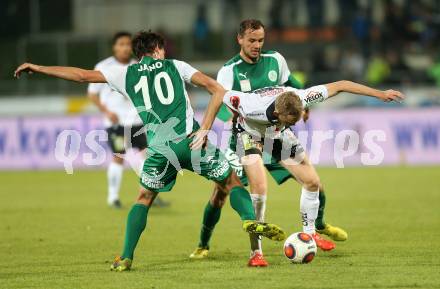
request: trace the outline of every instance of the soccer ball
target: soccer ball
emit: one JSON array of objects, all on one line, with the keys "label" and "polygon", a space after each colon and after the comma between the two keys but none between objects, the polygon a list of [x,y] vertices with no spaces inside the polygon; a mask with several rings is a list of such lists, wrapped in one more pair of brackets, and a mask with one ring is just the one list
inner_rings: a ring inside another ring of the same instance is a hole
[{"label": "soccer ball", "polygon": [[289,236],[286,240],[284,244],[284,253],[287,258],[293,263],[310,263],[314,258],[317,252],[317,247],[315,242],[311,235],[303,232],[298,232]]}]

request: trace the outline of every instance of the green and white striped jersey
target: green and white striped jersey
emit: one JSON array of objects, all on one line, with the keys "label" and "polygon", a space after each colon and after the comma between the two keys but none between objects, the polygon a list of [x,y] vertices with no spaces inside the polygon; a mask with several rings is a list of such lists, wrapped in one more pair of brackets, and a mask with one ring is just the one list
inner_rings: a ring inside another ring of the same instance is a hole
[{"label": "green and white striped jersey", "polygon": [[[302,88],[302,85],[292,76],[285,59],[281,54],[275,51],[263,51],[260,56],[259,60],[255,63],[246,63],[239,54],[235,56],[224,65],[219,71],[217,75],[217,80],[226,90],[235,90],[244,92],[248,92],[266,87],[275,86],[288,86],[296,88]],[[225,106],[223,105],[217,116],[221,120],[226,121],[232,116]]]},{"label": "green and white striped jersey", "polygon": [[271,86],[284,85],[289,79],[291,73],[290,72],[285,59],[280,53],[273,51],[263,51],[260,56],[259,60],[255,63],[248,63],[243,60],[239,54],[238,54],[226,63],[219,71],[217,77],[217,81],[226,89],[247,92],[262,88]]}]

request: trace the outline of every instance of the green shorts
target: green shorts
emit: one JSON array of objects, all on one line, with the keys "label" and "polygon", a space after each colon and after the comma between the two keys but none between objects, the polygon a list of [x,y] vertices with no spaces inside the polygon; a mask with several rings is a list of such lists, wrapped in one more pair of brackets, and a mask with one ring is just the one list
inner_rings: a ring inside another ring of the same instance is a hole
[{"label": "green shorts", "polygon": [[[239,177],[243,185],[246,186],[248,185],[248,180],[245,172],[240,162],[240,159],[236,152],[237,144],[237,139],[238,135],[232,134],[229,141],[229,148],[226,150],[225,155],[229,162],[231,166]],[[263,159],[265,160],[270,158],[270,160],[265,162],[265,166],[274,180],[276,181],[278,185],[282,184],[290,178],[295,179],[293,175],[286,169],[282,166],[276,158],[265,153],[264,152]],[[243,150],[246,150],[245,146]]]},{"label": "green shorts", "polygon": [[189,148],[192,138],[186,138],[176,142],[170,142],[169,145],[164,145],[161,147],[148,147],[146,152],[147,156],[143,166],[143,170],[140,179],[140,184],[145,188],[154,192],[166,192],[171,190],[175,184],[178,171],[185,169],[195,172],[209,180],[220,182],[227,178],[230,174],[232,170],[227,160],[222,152],[216,147],[209,143],[203,150],[194,151]]}]

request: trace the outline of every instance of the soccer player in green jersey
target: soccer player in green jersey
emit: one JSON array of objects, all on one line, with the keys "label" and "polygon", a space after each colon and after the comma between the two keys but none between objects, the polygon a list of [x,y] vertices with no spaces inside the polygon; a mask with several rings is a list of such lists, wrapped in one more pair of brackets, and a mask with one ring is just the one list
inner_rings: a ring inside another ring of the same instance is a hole
[{"label": "soccer player in green jersey", "polygon": [[[218,73],[217,80],[225,89],[247,92],[266,87],[278,85],[301,88],[301,84],[291,75],[285,59],[281,54],[275,51],[262,51],[265,37],[264,25],[258,20],[248,19],[240,23],[237,39],[241,48],[240,52],[225,64]],[[233,118],[232,133],[228,148],[225,154],[244,185],[250,184],[251,196],[258,220],[264,220],[268,187],[266,175],[264,168],[265,167],[277,183],[281,184],[294,176],[276,160],[272,157],[270,162],[263,164],[261,160],[250,165],[242,166],[239,158],[236,154],[237,144],[240,140],[240,129],[237,125],[236,118]],[[324,221],[324,212],[326,200],[322,184],[319,189],[319,212],[316,221],[316,228],[319,233],[325,234],[337,241],[343,241],[347,239],[347,233],[340,228],[330,225]],[[205,258],[208,254],[210,238],[216,224],[208,224],[204,221],[211,219],[209,214],[219,214],[221,208],[211,209],[206,208],[204,215],[199,244],[195,251],[189,256],[193,258]],[[248,265],[258,267],[269,265],[263,256],[261,242],[257,236],[251,236],[251,254]],[[334,244],[322,238],[317,233],[317,244],[321,249],[330,250],[334,248]],[[231,114],[224,105],[219,112],[220,118],[225,120],[230,118]],[[218,194],[216,187],[214,194]]]},{"label": "soccer player in green jersey", "polygon": [[[117,271],[125,271],[131,268],[134,252],[139,239],[146,226],[149,209],[158,193],[170,191],[175,184],[177,172],[183,169],[191,170],[216,183],[223,193],[214,197],[214,203],[224,202],[226,196],[230,194],[230,204],[243,221],[243,229],[250,234],[261,235],[273,240],[285,240],[285,232],[276,225],[257,222],[249,193],[241,184],[238,178],[219,149],[206,142],[206,133],[211,127],[220,106],[225,92],[224,88],[214,80],[182,61],[165,59],[164,40],[161,35],[151,32],[139,32],[133,39],[133,51],[140,62],[118,69],[86,70],[74,67],[46,66],[24,63],[15,70],[15,76],[19,77],[22,72],[36,72],[59,78],[78,82],[107,83],[113,88],[130,99],[136,108],[144,126],[149,141],[142,173],[140,177],[141,188],[136,203],[131,209],[128,215],[123,254],[112,264],[111,269]],[[185,87],[185,82],[205,88],[212,96],[200,127],[193,117],[194,114]]]}]

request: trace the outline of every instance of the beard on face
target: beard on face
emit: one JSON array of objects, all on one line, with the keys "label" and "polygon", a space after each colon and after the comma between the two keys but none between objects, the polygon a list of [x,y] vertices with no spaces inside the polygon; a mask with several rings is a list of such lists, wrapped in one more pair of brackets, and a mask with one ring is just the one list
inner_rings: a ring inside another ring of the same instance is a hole
[{"label": "beard on face", "polygon": [[247,53],[246,54],[249,59],[254,63],[256,63],[258,60],[260,56],[260,49],[258,52],[258,56],[255,57],[250,55]]}]

